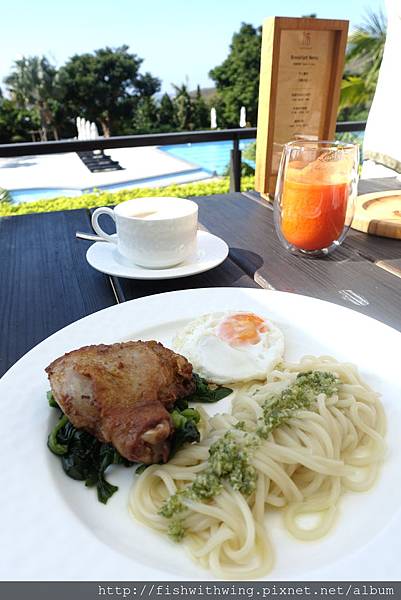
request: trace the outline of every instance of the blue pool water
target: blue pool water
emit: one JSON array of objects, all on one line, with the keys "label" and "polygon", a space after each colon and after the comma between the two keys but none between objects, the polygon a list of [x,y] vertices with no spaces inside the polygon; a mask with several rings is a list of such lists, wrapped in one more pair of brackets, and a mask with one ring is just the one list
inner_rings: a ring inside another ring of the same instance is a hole
[{"label": "blue pool water", "polygon": [[[224,175],[230,160],[230,152],[233,146],[232,141],[223,141],[221,142],[214,142],[192,143],[176,145],[170,145],[162,146],[158,149],[165,151],[178,158],[183,159],[193,164],[197,165],[210,172],[219,175]],[[248,146],[253,140],[240,140],[240,149],[242,150]],[[247,160],[248,163],[254,166],[253,162]]]},{"label": "blue pool water", "polygon": [[78,189],[50,188],[33,188],[31,189],[18,189],[10,191],[11,196],[14,203],[18,204],[22,202],[31,202],[39,200],[47,200],[62,196],[71,197],[76,197],[81,195],[82,191]]}]

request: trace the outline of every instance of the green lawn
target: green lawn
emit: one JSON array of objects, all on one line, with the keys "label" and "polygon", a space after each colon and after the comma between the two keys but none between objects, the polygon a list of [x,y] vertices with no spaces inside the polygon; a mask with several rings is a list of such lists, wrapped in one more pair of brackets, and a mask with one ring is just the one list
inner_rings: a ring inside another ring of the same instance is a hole
[{"label": "green lawn", "polygon": [[[85,208],[90,208],[108,205],[114,205],[133,198],[156,196],[171,196],[180,197],[203,196],[218,194],[225,194],[229,192],[229,178],[225,177],[211,182],[186,184],[155,188],[138,188],[127,190],[122,190],[117,192],[99,191],[94,190],[93,192],[77,197],[61,197],[49,200],[43,200],[15,205],[5,202],[0,202],[0,216],[12,216],[32,213],[47,212]],[[241,184],[242,191],[250,190],[254,190],[254,176],[242,177]]]}]

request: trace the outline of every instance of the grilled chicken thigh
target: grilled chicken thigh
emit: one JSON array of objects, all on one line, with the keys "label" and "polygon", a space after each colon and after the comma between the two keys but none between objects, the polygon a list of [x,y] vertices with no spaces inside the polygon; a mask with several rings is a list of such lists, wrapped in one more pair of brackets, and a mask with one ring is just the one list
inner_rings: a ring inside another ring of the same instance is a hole
[{"label": "grilled chicken thigh", "polygon": [[68,353],[52,362],[46,369],[54,398],[75,427],[85,429],[103,442],[110,442],[126,459],[150,464],[168,460],[173,425],[169,412],[177,400],[192,393],[195,387],[191,364],[182,356],[173,352],[156,341],[132,341],[107,345],[96,345],[84,347]]}]

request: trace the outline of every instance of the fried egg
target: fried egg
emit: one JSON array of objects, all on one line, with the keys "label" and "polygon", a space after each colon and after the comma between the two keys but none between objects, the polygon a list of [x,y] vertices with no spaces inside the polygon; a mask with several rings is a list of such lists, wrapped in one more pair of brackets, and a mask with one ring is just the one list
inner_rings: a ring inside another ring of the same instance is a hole
[{"label": "fried egg", "polygon": [[204,315],[189,323],[178,333],[173,342],[173,349],[187,358],[192,364],[194,371],[209,381],[218,384],[241,382],[253,380],[264,380],[273,369],[282,359],[284,351],[284,337],[280,329],[272,322],[253,313],[252,312],[218,312]]}]

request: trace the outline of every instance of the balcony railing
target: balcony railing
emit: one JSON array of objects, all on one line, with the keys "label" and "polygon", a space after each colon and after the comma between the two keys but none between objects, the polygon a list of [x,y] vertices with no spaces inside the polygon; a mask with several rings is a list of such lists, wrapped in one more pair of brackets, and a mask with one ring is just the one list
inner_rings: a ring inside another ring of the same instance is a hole
[{"label": "balcony railing", "polygon": [[[239,129],[228,129],[170,133],[159,133],[139,135],[119,136],[107,138],[99,138],[92,140],[70,140],[5,144],[0,145],[0,158],[62,153],[134,147],[155,146],[206,142],[233,141],[230,162],[230,191],[240,191],[241,183],[241,151],[238,146],[241,139],[256,139],[257,128],[241,128]],[[354,122],[338,122],[336,126],[336,132],[364,131],[366,124],[363,120]]]}]

